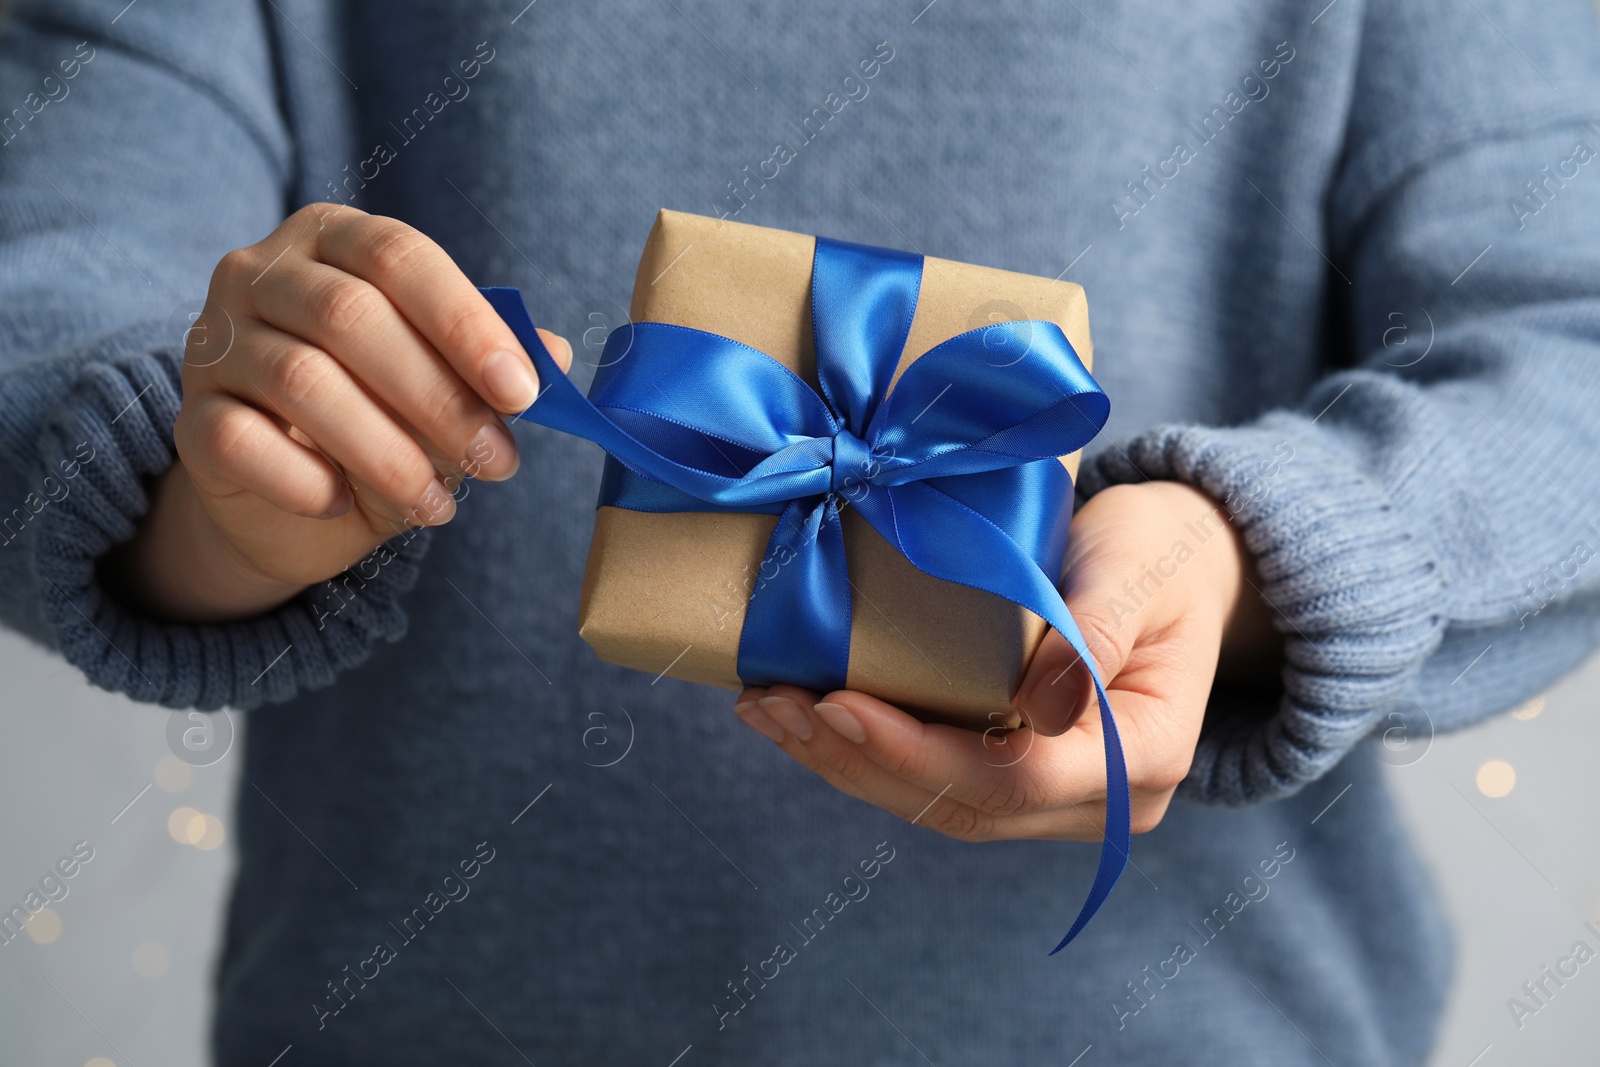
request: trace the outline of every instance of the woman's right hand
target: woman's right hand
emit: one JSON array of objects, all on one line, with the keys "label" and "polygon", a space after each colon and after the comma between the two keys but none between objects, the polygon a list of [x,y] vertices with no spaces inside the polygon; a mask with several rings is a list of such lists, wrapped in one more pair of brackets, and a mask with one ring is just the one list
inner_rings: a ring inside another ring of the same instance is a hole
[{"label": "woman's right hand", "polygon": [[[455,513],[454,492],[465,478],[505,480],[518,470],[517,449],[501,417],[526,411],[540,391],[533,365],[513,333],[441,247],[409,225],[340,205],[313,204],[295,213],[262,242],[224,255],[213,275],[206,303],[187,339],[182,379],[183,400],[174,431],[179,460],[155,486],[151,508],[135,538],[102,560],[102,575],[121,600],[145,613],[179,621],[216,621],[257,615],[353,565],[408,527],[447,523]],[[564,368],[570,366],[571,346],[542,329],[541,338]]]}]

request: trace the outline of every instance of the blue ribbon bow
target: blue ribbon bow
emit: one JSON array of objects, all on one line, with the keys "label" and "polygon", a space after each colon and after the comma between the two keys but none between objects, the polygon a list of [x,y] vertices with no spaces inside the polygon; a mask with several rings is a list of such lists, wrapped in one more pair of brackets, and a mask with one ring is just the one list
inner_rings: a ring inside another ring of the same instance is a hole
[{"label": "blue ribbon bow", "polygon": [[812,318],[820,393],[769,355],[725,337],[664,323],[636,323],[612,331],[588,398],[571,383],[541,343],[518,289],[481,290],[530,353],[545,391],[521,418],[593,441],[609,453],[599,504],[652,512],[747,512],[779,515],[746,616],[736,666],[749,686],[784,682],[826,692],[846,686],[852,593],[839,514],[843,500],[920,571],[997,595],[1038,614],[1066,638],[1093,675],[1105,744],[1108,819],[1094,884],[1076,919],[1052,955],[1073,940],[1105,900],[1124,868],[1130,844],[1130,791],[1118,733],[1098,670],[1058,590],[1072,500],[1072,481],[1057,457],[1078,451],[1099,432],[1109,414],[1109,402],[1056,324],[1037,320],[996,324],[951,337],[913,362],[889,391],[913,319],[924,266],[922,256],[817,238],[813,265]]}]

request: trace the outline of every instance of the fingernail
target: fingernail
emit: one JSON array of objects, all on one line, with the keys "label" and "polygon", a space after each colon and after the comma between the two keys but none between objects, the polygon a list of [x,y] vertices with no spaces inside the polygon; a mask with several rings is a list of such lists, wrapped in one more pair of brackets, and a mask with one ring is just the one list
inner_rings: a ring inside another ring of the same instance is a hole
[{"label": "fingernail", "polygon": [[783,697],[770,696],[760,699],[759,704],[779,725],[802,741],[808,741],[813,733],[813,728],[810,720],[803,709],[793,701]]},{"label": "fingernail", "polygon": [[353,506],[354,496],[349,484],[345,483],[341,488],[340,493],[333,504],[320,516],[325,519],[337,518],[349,512]]},{"label": "fingernail", "polygon": [[469,477],[497,481],[509,478],[517,471],[520,461],[514,440],[505,426],[497,420],[481,427],[468,446],[467,455],[462,464],[463,472]]},{"label": "fingernail", "polygon": [[743,722],[775,743],[781,743],[785,736],[783,729],[770,719],[754,700],[735,705],[735,711]]},{"label": "fingernail", "polygon": [[435,477],[412,513],[413,519],[421,525],[441,525],[448,522],[454,517],[456,506],[453,496],[439,479]]},{"label": "fingernail", "polygon": [[814,705],[814,710],[823,721],[834,730],[857,744],[863,743],[866,739],[866,733],[859,719],[847,707],[835,703],[823,702]]},{"label": "fingernail", "polygon": [[526,357],[508,350],[496,350],[486,359],[482,371],[483,384],[490,394],[489,398],[499,410],[519,413],[529,407],[537,397],[539,385],[536,373]]}]

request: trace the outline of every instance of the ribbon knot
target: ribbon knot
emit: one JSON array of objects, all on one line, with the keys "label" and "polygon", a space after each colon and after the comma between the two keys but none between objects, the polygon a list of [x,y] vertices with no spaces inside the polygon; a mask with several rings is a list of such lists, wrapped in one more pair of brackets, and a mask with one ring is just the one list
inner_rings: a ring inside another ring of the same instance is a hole
[{"label": "ribbon knot", "polygon": [[854,500],[868,491],[868,484],[878,472],[872,451],[867,444],[846,428],[835,434],[832,440],[833,452],[830,468],[831,476],[830,493],[848,500]]},{"label": "ribbon knot", "polygon": [[[765,354],[720,335],[661,323],[637,323],[612,332],[588,398],[575,388],[543,347],[517,289],[484,289],[484,294],[517,335],[534,362],[546,392],[521,418],[597,442],[609,453],[599,504],[644,511],[748,512],[778,515],[746,613],[738,657],[738,675],[750,686],[785,682],[824,692],[845,687],[848,676],[852,601],[838,497],[922,572],[1002,597],[1042,617],[1068,640],[1093,674],[1106,749],[1106,832],[1093,888],[1057,952],[1073,939],[1103,902],[1125,866],[1130,839],[1129,786],[1114,717],[1086,643],[1057,591],[1071,512],[1072,481],[1057,458],[1081,449],[1103,426],[1110,406],[1057,324],[1038,321],[991,324],[948,339],[919,357],[894,381],[920,294],[922,256],[817,238],[813,265],[812,309],[818,388]],[[999,368],[985,355],[998,343],[1022,355]]]}]

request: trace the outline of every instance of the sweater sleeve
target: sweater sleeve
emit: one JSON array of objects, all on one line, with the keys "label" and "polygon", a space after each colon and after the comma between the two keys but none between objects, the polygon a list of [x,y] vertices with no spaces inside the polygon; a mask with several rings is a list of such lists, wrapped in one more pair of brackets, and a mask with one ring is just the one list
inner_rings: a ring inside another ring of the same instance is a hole
[{"label": "sweater sleeve", "polygon": [[229,624],[177,625],[141,618],[110,598],[96,580],[96,560],[132,535],[149,505],[145,485],[176,461],[171,432],[179,406],[184,336],[216,262],[226,251],[261,239],[286,215],[297,152],[282,114],[295,95],[284,90],[264,7],[244,0],[192,0],[130,9],[115,19],[90,0],[19,4],[0,36],[0,98],[23,103],[0,121],[0,622],[61,653],[99,687],[170,707],[247,708],[332,682],[339,671],[363,661],[378,639],[397,640],[406,628],[398,598],[414,584],[427,533],[397,539],[371,561],[261,617]]},{"label": "sweater sleeve", "polygon": [[1369,4],[1343,156],[1323,206],[1332,335],[1358,340],[1328,347],[1329,373],[1294,410],[1271,411],[1239,426],[1164,425],[1097,453],[1085,467],[1084,492],[1148,478],[1190,482],[1224,503],[1259,569],[1260,588],[1285,639],[1286,662],[1276,708],[1246,708],[1218,689],[1183,792],[1192,799],[1239,804],[1290,794],[1324,773],[1393,713],[1418,732],[1459,728],[1523,701],[1581,662],[1600,637],[1600,435],[1593,413],[1600,408],[1600,58],[1593,9],[1579,2],[1509,9],[1485,0],[1477,5]]}]

